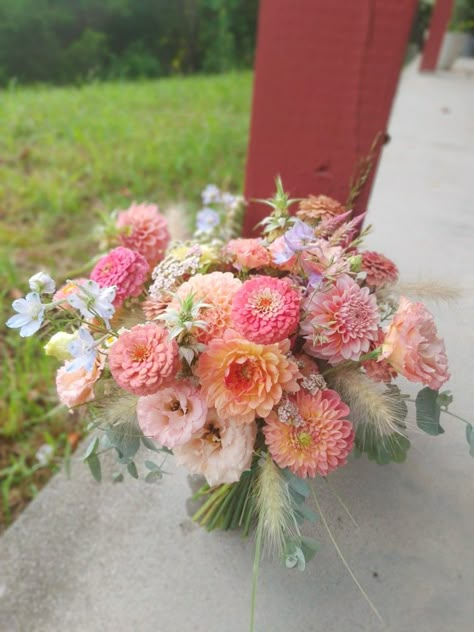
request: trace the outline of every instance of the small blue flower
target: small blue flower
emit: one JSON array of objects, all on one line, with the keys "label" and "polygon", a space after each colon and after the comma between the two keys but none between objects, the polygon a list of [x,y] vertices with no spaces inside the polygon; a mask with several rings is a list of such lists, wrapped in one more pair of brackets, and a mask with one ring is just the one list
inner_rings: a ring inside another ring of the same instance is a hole
[{"label": "small blue flower", "polygon": [[29,280],[29,286],[31,290],[40,294],[54,294],[55,290],[55,283],[53,279],[47,274],[43,272],[39,272],[31,277]]},{"label": "small blue flower", "polygon": [[68,352],[73,356],[74,360],[67,363],[67,371],[74,371],[83,368],[88,372],[93,369],[97,355],[97,351],[96,342],[86,327],[81,327],[76,338],[68,344]]},{"label": "small blue flower", "polygon": [[201,194],[202,200],[204,205],[206,206],[212,203],[219,202],[221,201],[221,194],[220,190],[216,185],[212,184],[208,184],[204,189]]},{"label": "small blue flower", "polygon": [[197,221],[197,229],[204,233],[208,233],[212,231],[212,229],[219,225],[220,221],[220,217],[217,211],[211,208],[207,207],[197,213],[196,219]]},{"label": "small blue flower", "polygon": [[70,305],[79,311],[84,318],[91,319],[98,316],[105,321],[107,328],[110,328],[110,320],[115,312],[115,308],[113,302],[115,298],[116,290],[114,286],[105,288],[101,288],[95,281],[89,280],[81,286],[77,286],[77,292],[69,295],[67,301]]},{"label": "small blue flower", "polygon": [[11,328],[20,328],[20,336],[24,337],[28,337],[39,331],[44,319],[45,307],[41,302],[40,295],[36,292],[31,292],[23,298],[13,301],[12,306],[17,313],[6,322],[6,325]]}]

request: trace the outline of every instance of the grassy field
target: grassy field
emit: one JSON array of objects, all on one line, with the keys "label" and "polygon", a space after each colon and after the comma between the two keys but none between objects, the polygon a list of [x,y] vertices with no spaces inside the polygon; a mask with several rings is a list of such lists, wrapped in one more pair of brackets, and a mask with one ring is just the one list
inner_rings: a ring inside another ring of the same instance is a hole
[{"label": "grassy field", "polygon": [[[137,83],[96,84],[78,88],[54,89],[49,88],[15,89],[0,94],[0,530],[8,525],[60,465],[64,455],[74,447],[84,431],[78,417],[57,409],[53,377],[58,363],[42,354],[42,341],[37,338],[24,340],[2,325],[11,313],[11,301],[27,290],[26,282],[29,275],[41,269],[63,277],[95,252],[91,231],[101,212],[127,207],[134,200],[155,202],[164,207],[172,203],[185,203],[191,210],[199,205],[199,192],[210,181],[236,191],[241,190],[246,150],[251,86],[251,73],[240,73],[213,77],[177,78]],[[43,467],[35,455],[45,443],[53,448],[53,459]]]}]

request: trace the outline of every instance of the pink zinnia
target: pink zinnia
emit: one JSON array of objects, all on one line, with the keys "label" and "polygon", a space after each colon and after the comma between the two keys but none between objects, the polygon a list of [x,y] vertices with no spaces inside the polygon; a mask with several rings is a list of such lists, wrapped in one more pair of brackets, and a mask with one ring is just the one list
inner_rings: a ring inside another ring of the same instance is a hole
[{"label": "pink zinnia", "polygon": [[135,251],[140,253],[146,260],[151,268],[163,259],[165,251],[169,243],[170,239],[167,220],[159,211],[156,205],[143,203],[145,204],[132,204],[128,210],[119,212],[116,226],[120,229],[120,240],[122,245]]},{"label": "pink zinnia", "polygon": [[362,259],[361,270],[366,272],[366,284],[374,288],[377,288],[396,283],[398,279],[398,270],[395,264],[390,259],[379,253],[372,251],[365,251],[361,253]]},{"label": "pink zinnia", "polygon": [[245,282],[234,297],[232,307],[232,319],[233,327],[247,339],[258,344],[272,344],[283,340],[296,331],[299,322],[301,298],[299,294],[287,280],[263,276],[259,276]]},{"label": "pink zinnia", "polygon": [[224,251],[232,257],[236,267],[239,269],[244,268],[250,270],[270,265],[272,260],[269,252],[263,244],[261,239],[253,238],[240,238],[229,241]]},{"label": "pink zinnia", "polygon": [[139,425],[144,435],[151,438],[158,443],[171,449],[188,442],[194,434],[205,425],[207,413],[207,406],[199,390],[189,381],[182,380],[174,382],[151,395],[139,398],[137,406],[137,417]]},{"label": "pink zinnia", "polygon": [[301,330],[307,341],[305,348],[307,352],[317,358],[325,359],[334,365],[347,360],[358,360],[361,355],[369,351],[371,342],[377,338],[378,333],[379,313],[375,297],[369,293],[369,288],[362,288],[350,277],[342,274],[327,291],[315,292],[309,296],[304,307],[307,312],[307,316],[302,324]]},{"label": "pink zinnia", "polygon": [[274,406],[279,402],[284,392],[295,392],[300,389],[296,381],[300,376],[297,365],[285,356],[289,349],[289,341],[271,345],[259,345],[242,338],[236,331],[228,330],[221,339],[211,340],[207,349],[200,357],[195,372],[200,381],[203,393],[209,407],[215,407],[220,417],[244,424],[253,422],[256,417],[266,417]]},{"label": "pink zinnia", "polygon": [[150,395],[157,392],[161,387],[165,386],[173,379],[178,368],[178,348],[175,340],[168,341],[168,331],[151,323],[146,325],[138,325],[120,335],[118,339],[109,350],[109,364],[112,375],[119,386],[125,390],[138,395]]},{"label": "pink zinnia", "polygon": [[348,455],[353,447],[354,435],[352,424],[346,418],[351,412],[334,390],[318,390],[313,394],[303,391],[298,392],[295,401],[287,400],[285,410],[271,413],[267,418],[263,430],[270,453],[279,467],[288,469],[301,478],[314,477],[318,474],[324,476],[347,462]]},{"label": "pink zinnia", "polygon": [[255,423],[244,425],[219,417],[214,409],[209,411],[207,422],[204,427],[193,436],[189,442],[174,449],[176,464],[185,466],[191,473],[204,475],[210,486],[215,486],[220,484],[237,482],[245,470],[249,469],[251,465],[257,428]]},{"label": "pink zinnia", "polygon": [[142,291],[144,283],[148,275],[149,269],[149,265],[142,255],[128,248],[121,247],[117,247],[99,260],[90,274],[90,278],[98,283],[100,287],[105,287],[116,286],[116,296],[114,302],[115,307],[120,307],[127,298],[139,296]]},{"label": "pink zinnia", "polygon": [[443,340],[438,337],[437,330],[433,317],[421,302],[412,303],[402,296],[399,307],[391,322],[382,347],[382,355],[395,369],[409,380],[415,382],[420,382],[435,390],[439,389],[450,377],[448,370],[448,362]]}]

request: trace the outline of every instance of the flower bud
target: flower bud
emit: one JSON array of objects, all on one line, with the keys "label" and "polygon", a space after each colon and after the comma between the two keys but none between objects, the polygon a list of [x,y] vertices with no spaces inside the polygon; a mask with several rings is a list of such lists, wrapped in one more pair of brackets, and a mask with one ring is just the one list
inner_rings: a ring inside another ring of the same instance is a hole
[{"label": "flower bud", "polygon": [[71,360],[73,356],[70,353],[68,349],[70,343],[77,337],[77,333],[70,334],[65,332],[56,332],[44,347],[45,354],[54,357],[60,361],[64,361]]}]

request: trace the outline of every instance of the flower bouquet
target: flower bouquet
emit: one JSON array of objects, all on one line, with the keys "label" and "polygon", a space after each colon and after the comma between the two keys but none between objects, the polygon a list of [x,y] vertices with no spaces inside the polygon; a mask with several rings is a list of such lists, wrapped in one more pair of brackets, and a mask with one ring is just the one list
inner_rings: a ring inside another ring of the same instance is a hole
[{"label": "flower bouquet", "polygon": [[[63,363],[55,378],[59,399],[70,409],[87,404],[93,438],[83,458],[98,481],[101,477],[100,454],[114,449],[120,466],[136,479],[139,475],[135,457],[140,447],[156,455],[143,462],[148,483],[162,478],[164,461],[172,455],[177,464],[203,479],[194,497],[198,504],[193,519],[207,529],[241,529],[245,536],[255,530],[255,580],[263,549],[274,553],[289,568],[303,569],[317,549],[317,542],[303,534],[303,521],[325,520],[310,480],[329,475],[352,456],[364,455],[379,464],[404,461],[410,446],[407,423],[408,406],[415,404],[417,426],[431,435],[441,434],[440,414],[453,401],[448,392],[438,392],[449,377],[446,353],[432,317],[424,305],[400,295],[397,266],[381,254],[360,248],[368,229],[361,230],[362,218],[332,199],[322,195],[300,200],[289,199],[278,178],[275,197],[261,201],[270,211],[261,224],[262,237],[247,239],[237,237],[245,201],[210,185],[202,192],[204,207],[197,215],[197,228],[191,240],[171,242],[167,222],[154,205],[136,204],[111,216],[101,231],[101,247],[110,251],[96,259],[88,278],[73,278],[57,290],[52,279],[42,272],[30,278],[31,293],[12,304],[17,313],[6,324],[20,329],[20,336],[31,336],[41,329],[50,337],[44,349]],[[415,400],[402,393],[394,381],[400,376],[424,386]],[[474,453],[474,433],[468,423],[467,439]]]}]

